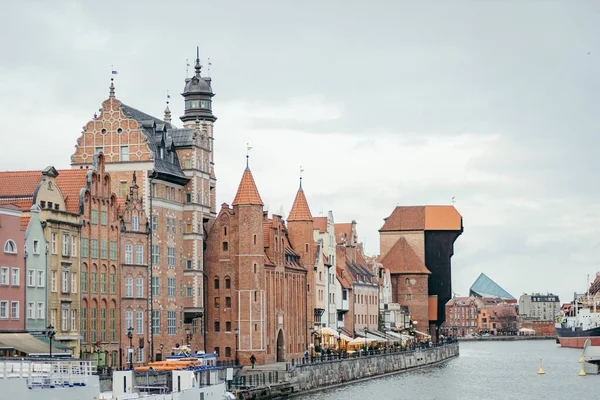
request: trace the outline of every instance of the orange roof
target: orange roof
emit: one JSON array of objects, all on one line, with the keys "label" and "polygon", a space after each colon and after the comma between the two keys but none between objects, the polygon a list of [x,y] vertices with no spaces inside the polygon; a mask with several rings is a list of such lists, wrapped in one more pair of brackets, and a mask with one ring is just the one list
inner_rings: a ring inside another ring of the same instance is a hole
[{"label": "orange roof", "polygon": [[380,231],[413,231],[436,230],[462,230],[462,217],[453,206],[397,206],[390,216],[384,219],[385,222]]},{"label": "orange roof", "polygon": [[345,236],[347,241],[350,241],[350,237],[351,233],[352,223],[340,223],[338,224],[334,224],[334,228],[336,240],[336,243],[341,243],[341,239]]},{"label": "orange roof", "polygon": [[22,211],[29,211],[32,205],[32,199],[31,197],[27,199],[12,200],[10,199],[4,199],[0,198],[0,204],[12,204],[16,206]]},{"label": "orange roof", "polygon": [[350,274],[346,271],[339,267],[336,267],[336,273],[337,277],[340,282],[341,286],[346,289],[352,287],[353,283],[350,279]]},{"label": "orange roof", "polygon": [[30,216],[21,216],[20,223],[20,224],[21,229],[26,229],[28,225],[30,218]]},{"label": "orange roof", "polygon": [[295,198],[292,208],[289,215],[287,219],[289,221],[312,221],[313,219],[305,196],[302,187],[300,187]]},{"label": "orange roof", "polygon": [[[21,197],[28,197],[32,196],[36,189],[42,178],[41,171],[12,171],[0,172],[0,198]],[[28,206],[31,206],[31,201]]]},{"label": "orange roof", "polygon": [[242,205],[263,205],[261,198],[258,191],[250,169],[247,167],[244,172],[234,200],[231,206]]},{"label": "orange roof", "polygon": [[321,232],[327,232],[327,217],[314,217],[313,220],[313,229],[318,229],[320,233]]},{"label": "orange roof", "polygon": [[432,273],[429,271],[410,246],[404,237],[401,237],[394,245],[382,260],[382,264],[389,269],[391,274],[428,274]]},{"label": "orange roof", "polygon": [[70,169],[66,170],[58,170],[59,175],[56,178],[56,182],[60,189],[65,199],[65,205],[68,212],[79,214],[80,212],[80,206],[79,202],[81,189],[86,188],[86,177],[89,170],[85,169]]},{"label": "orange roof", "polygon": [[[0,202],[10,202],[17,205],[24,211],[28,211],[33,203],[33,196],[38,186],[42,180],[42,171],[9,171],[5,172],[0,172]],[[68,169],[66,170],[57,170],[59,174],[56,179],[57,184],[60,188],[65,200],[67,212],[79,213],[79,191],[86,186],[86,177],[88,170],[82,169]],[[16,200],[12,199],[19,198]]]}]

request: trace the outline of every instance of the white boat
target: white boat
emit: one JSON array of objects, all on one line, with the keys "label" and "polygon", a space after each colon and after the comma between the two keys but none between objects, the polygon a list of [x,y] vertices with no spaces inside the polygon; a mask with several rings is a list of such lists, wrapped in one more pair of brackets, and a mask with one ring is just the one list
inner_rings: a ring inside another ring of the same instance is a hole
[{"label": "white boat", "polygon": [[[134,370],[114,371],[112,377],[112,392],[101,392],[99,377],[94,374],[94,367],[91,360],[69,359],[12,358],[0,359],[0,391],[2,399],[21,400],[128,400],[134,399],[157,400],[225,399],[231,396],[226,391],[225,373],[232,375],[232,371],[227,371],[223,368],[214,366],[210,355],[197,355],[198,361],[192,367],[168,370],[156,370],[138,371]],[[174,362],[180,364],[183,357],[190,359],[196,355],[173,356]]]}]

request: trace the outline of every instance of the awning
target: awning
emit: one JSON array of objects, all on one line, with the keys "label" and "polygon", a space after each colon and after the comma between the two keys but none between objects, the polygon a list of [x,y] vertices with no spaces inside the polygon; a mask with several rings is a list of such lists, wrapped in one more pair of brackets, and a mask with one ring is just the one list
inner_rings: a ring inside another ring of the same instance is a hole
[{"label": "awning", "polygon": [[393,337],[394,339],[393,338],[394,341],[398,339],[405,341],[415,340],[414,339],[414,337],[409,335],[398,334],[398,333],[391,331],[386,331],[387,335]]},{"label": "awning", "polygon": [[[0,333],[0,348],[7,349],[13,349],[29,355],[49,355],[50,345],[27,333]],[[56,343],[53,341],[52,350],[53,354],[68,354],[56,347]]]},{"label": "awning", "polygon": [[351,345],[364,345],[366,341],[366,343],[368,344],[374,342],[386,342],[387,340],[378,336],[370,334],[368,334],[366,340],[364,336],[362,337],[358,337],[351,340],[348,344]]},{"label": "awning", "polygon": [[[338,332],[335,330],[331,328],[327,327],[322,327],[321,329],[321,333],[322,333],[333,336],[337,338],[338,336]],[[345,341],[350,341],[353,339],[343,333],[341,333],[340,338]]]},{"label": "awning", "polygon": [[414,332],[416,332],[418,334],[423,335],[421,336],[431,337],[431,335],[427,333],[425,333],[418,331],[415,330]]},{"label": "awning", "polygon": [[[71,353],[73,348],[69,346],[61,343],[57,340],[53,340],[53,349],[57,349],[67,351],[65,352]],[[45,343],[46,347],[46,349],[49,349],[49,338],[45,337],[35,337],[39,340]]]}]

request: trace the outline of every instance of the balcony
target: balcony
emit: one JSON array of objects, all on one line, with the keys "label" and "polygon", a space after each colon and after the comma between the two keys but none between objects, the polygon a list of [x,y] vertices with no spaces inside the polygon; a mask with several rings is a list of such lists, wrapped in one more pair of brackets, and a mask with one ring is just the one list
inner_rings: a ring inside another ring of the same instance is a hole
[{"label": "balcony", "polygon": [[349,309],[348,300],[342,300],[337,309],[339,311],[347,312]]}]

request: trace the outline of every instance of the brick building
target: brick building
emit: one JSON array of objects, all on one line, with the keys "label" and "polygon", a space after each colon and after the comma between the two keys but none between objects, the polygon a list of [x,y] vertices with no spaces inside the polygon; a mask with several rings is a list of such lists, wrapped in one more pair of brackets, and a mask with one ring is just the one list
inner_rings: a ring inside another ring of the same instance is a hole
[{"label": "brick building", "polygon": [[400,207],[395,208],[380,230],[380,259],[384,266],[390,269],[392,276],[392,293],[393,301],[409,307],[412,320],[417,321],[417,329],[425,333],[430,333],[435,340],[440,326],[445,320],[445,304],[452,298],[451,283],[451,258],[453,254],[453,243],[463,232],[462,217],[453,206],[420,206]]},{"label": "brick building", "polygon": [[[178,128],[173,124],[168,103],[162,119],[156,118],[123,103],[115,97],[115,84],[111,83],[109,98],[103,102],[100,113],[87,123],[78,139],[75,152],[70,159],[73,169],[90,169],[95,154],[104,153],[106,171],[110,176],[111,191],[121,198],[126,197],[135,171],[144,210],[150,221],[151,234],[148,245],[151,253],[151,270],[152,328],[144,339],[149,348],[147,355],[150,359],[171,353],[178,344],[188,341],[194,350],[204,349],[204,263],[205,235],[216,214],[216,183],[213,158],[213,124],[217,119],[212,113],[212,83],[210,78],[202,77],[200,61],[197,57],[194,76],[186,79],[183,94],[186,109],[181,119],[184,128]],[[185,328],[190,329],[190,338],[183,334]],[[127,334],[123,328],[117,336]]]},{"label": "brick building", "polygon": [[342,287],[346,290],[349,308],[348,312],[344,317],[344,330],[352,336],[356,334],[363,335],[365,327],[372,332],[378,330],[379,322],[379,279],[369,268],[362,249],[362,245],[358,241],[358,237],[355,220],[350,223],[341,223],[335,224],[335,233],[337,245],[336,258],[337,266],[340,270],[339,276]]},{"label": "brick building", "polygon": [[81,231],[81,271],[80,275],[81,309],[80,313],[82,344],[82,358],[94,358],[99,366],[109,365],[115,367],[120,365],[122,348],[120,340],[121,326],[119,315],[120,311],[120,271],[119,267],[120,253],[119,245],[120,231],[117,197],[112,191],[111,177],[105,170],[104,156],[101,152],[94,156],[94,169],[87,171],[86,186],[80,197],[82,226]]},{"label": "brick building", "polygon": [[1,204],[0,209],[0,243],[2,247],[0,254],[0,331],[25,331],[25,317],[23,309],[25,302],[25,288],[26,284],[24,260],[25,248],[25,233],[21,226],[21,211],[18,206],[11,204]]},{"label": "brick building", "polygon": [[[291,245],[288,229],[280,216],[274,214],[271,219],[263,209],[263,203],[248,166],[244,172],[234,200],[231,207],[224,203],[208,235],[205,259],[205,269],[209,284],[207,288],[207,348],[216,351],[223,357],[233,359],[237,356],[243,364],[248,364],[250,356],[254,354],[259,364],[288,360],[302,355],[307,345],[307,272],[301,261],[301,256]],[[312,225],[310,233],[312,239]],[[237,328],[239,335],[235,334]]]},{"label": "brick building", "polygon": [[474,296],[468,297],[455,297],[446,303],[446,320],[442,326],[442,331],[445,336],[462,336],[479,332],[479,322],[478,315],[480,310],[485,304],[483,300]]},{"label": "brick building", "polygon": [[[119,341],[123,344],[127,344],[128,351],[123,356],[122,362],[127,364],[131,361],[134,365],[146,363],[150,357],[149,348],[146,344],[148,333],[151,329],[151,305],[149,301],[152,289],[149,277],[149,256],[149,237],[151,233],[148,219],[144,210],[143,198],[140,194],[135,171],[132,175],[130,186],[125,198],[119,198],[119,201],[123,201],[119,209],[121,234],[119,247],[120,253],[120,304],[119,309],[121,329]],[[132,328],[132,336],[130,344],[127,335],[129,328]]]}]

